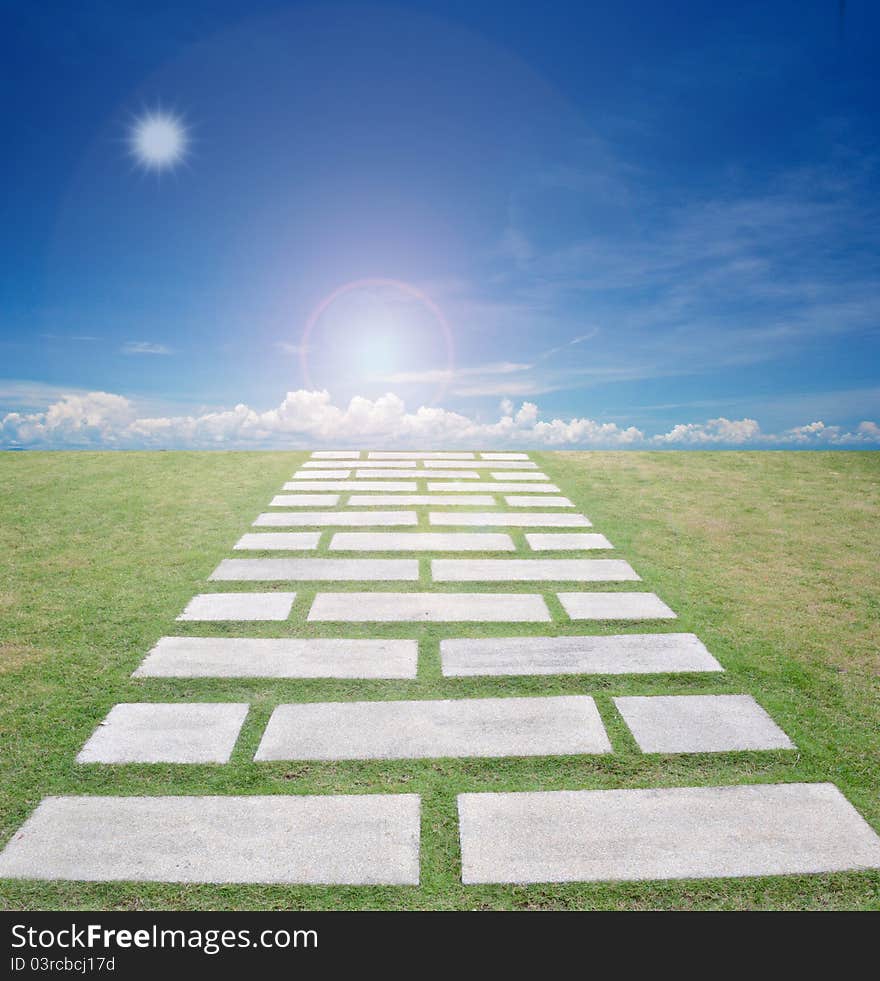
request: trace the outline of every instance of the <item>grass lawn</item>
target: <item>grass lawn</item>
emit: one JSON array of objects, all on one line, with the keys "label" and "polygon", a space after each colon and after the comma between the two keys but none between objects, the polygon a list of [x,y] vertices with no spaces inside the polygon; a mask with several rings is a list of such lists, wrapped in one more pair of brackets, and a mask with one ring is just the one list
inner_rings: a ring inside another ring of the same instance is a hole
[{"label": "grass lawn", "polygon": [[[700,881],[466,887],[460,885],[455,798],[459,792],[633,787],[832,780],[878,831],[880,820],[880,452],[535,453],[533,457],[643,577],[643,583],[572,588],[640,588],[654,591],[680,614],[677,621],[630,625],[571,623],[546,584],[496,584],[497,591],[545,592],[560,633],[695,631],[728,671],[724,675],[441,678],[437,645],[441,637],[541,634],[548,625],[355,625],[345,636],[412,636],[421,640],[419,674],[414,681],[130,679],[131,673],[162,634],[340,636],[339,627],[304,623],[315,588],[299,586],[290,622],[275,624],[175,624],[174,618],[197,591],[290,588],[289,584],[205,584],[208,575],[307,455],[299,453],[58,453],[0,453],[0,846],[14,833],[43,797],[52,794],[269,794],[411,792],[422,796],[422,867],[420,887],[317,887],[1,881],[0,909],[570,908],[880,908],[880,872]],[[271,710],[278,702],[577,693],[594,694],[615,750],[607,757],[254,764],[251,759]],[[248,701],[252,708],[228,765],[77,765],[73,758],[108,710],[118,701]],[[665,756],[640,754],[612,705],[613,694],[751,692],[796,743],[799,750]],[[426,557],[421,559],[423,582],[386,587],[461,591],[467,584],[428,586]],[[523,529],[511,529],[519,554],[526,554]],[[333,583],[332,591],[365,588],[360,584]],[[318,554],[325,554],[330,530],[325,529]]]}]

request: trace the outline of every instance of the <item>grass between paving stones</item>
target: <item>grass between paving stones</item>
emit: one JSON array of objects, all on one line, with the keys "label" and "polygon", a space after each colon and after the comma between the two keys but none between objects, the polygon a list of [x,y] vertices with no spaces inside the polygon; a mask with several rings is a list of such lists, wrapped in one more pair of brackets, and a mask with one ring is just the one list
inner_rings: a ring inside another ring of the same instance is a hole
[{"label": "grass between paving stones", "polygon": [[[231,551],[306,453],[0,453],[0,839],[4,843],[47,794],[270,794],[413,792],[422,795],[422,885],[416,887],[311,887],[12,881],[0,882],[2,908],[431,908],[880,908],[880,872],[697,881],[462,887],[455,797],[459,792],[636,787],[814,780],[833,780],[875,828],[880,829],[880,575],[880,453],[539,453],[531,455],[617,549],[584,555],[628,559],[644,582],[613,584],[431,584],[426,557],[420,558],[421,583],[377,584],[376,589],[544,593],[558,634],[695,631],[727,670],[725,674],[442,678],[438,645],[441,637],[541,635],[549,624],[308,624],[305,619],[314,592],[368,590],[358,583],[208,583],[207,577],[222,558],[281,554]],[[287,701],[513,696],[575,693],[594,695],[614,748],[613,755],[500,759],[252,763],[253,754],[274,705]],[[416,680],[131,679],[129,675],[161,635],[415,637],[420,640],[419,674]],[[245,700],[252,706],[229,765],[77,765],[73,758],[108,710],[119,701]],[[798,750],[667,756],[641,754],[611,702],[615,694],[751,692],[798,745]],[[568,621],[552,592],[556,589],[653,589],[680,614],[678,621],[612,624]],[[234,590],[297,589],[291,620],[284,623],[174,623],[174,618],[195,593]],[[509,529],[516,553],[466,553],[471,557],[526,557],[525,529]],[[326,550],[333,530],[324,529],[316,555],[352,556]],[[540,557],[576,557],[574,552],[541,552]],[[417,530],[431,530],[422,506]]]}]

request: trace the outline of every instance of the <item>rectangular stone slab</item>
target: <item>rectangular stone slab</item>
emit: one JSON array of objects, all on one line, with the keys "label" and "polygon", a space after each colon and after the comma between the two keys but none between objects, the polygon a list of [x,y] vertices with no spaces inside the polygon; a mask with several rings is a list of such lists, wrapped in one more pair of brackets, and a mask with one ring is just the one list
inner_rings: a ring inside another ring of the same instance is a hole
[{"label": "rectangular stone slab", "polygon": [[357,470],[355,476],[359,478],[367,478],[371,477],[382,478],[390,478],[403,476],[421,479],[437,478],[480,479],[477,472],[464,470],[446,471],[431,469],[408,471],[404,474],[394,470],[374,469],[376,470]]},{"label": "rectangular stone slab", "polygon": [[351,470],[345,470],[326,469],[322,470],[302,470],[296,471],[293,475],[293,480],[338,479],[345,479],[351,476]]},{"label": "rectangular stone slab", "polygon": [[695,635],[682,633],[659,634],[592,635],[582,636],[445,639],[441,641],[440,650],[443,674],[450,677],[483,676],[578,674],[629,674],[703,672],[721,672],[723,668]]},{"label": "rectangular stone slab", "polygon": [[545,481],[549,480],[548,476],[543,472],[535,471],[511,472],[501,472],[491,471],[490,476],[495,480],[538,481]]},{"label": "rectangular stone slab", "polygon": [[365,491],[369,490],[380,491],[417,491],[417,485],[416,481],[403,481],[381,480],[376,481],[362,480],[316,480],[312,481],[302,480],[288,482],[283,485],[283,490],[358,490]]},{"label": "rectangular stone slab", "polygon": [[569,581],[590,582],[635,581],[641,579],[626,561],[613,559],[556,559],[526,558],[522,559],[436,559],[431,562],[432,579],[437,582],[542,582]]},{"label": "rectangular stone slab", "polygon": [[257,527],[328,526],[412,526],[418,523],[417,514],[411,511],[339,512],[262,513],[252,524]]},{"label": "rectangular stone slab", "polygon": [[283,794],[268,796],[159,796],[137,797],[90,796],[45,798],[0,855],[0,877],[92,881],[154,881],[161,882],[418,885],[419,877],[420,798],[414,794],[310,796]]},{"label": "rectangular stone slab", "polygon": [[610,620],[673,619],[677,615],[654,594],[649,592],[578,592],[576,593],[558,593],[558,598],[570,619]]},{"label": "rectangular stone slab", "polygon": [[312,703],[279,705],[273,712],[254,760],[325,760],[563,755],[608,753],[612,750],[593,699],[586,696],[467,699],[458,700]]},{"label": "rectangular stone slab", "polygon": [[443,533],[417,532],[379,533],[343,532],[334,534],[330,544],[330,550],[374,551],[515,551],[515,546],[509,535],[502,533]]},{"label": "rectangular stone slab", "polygon": [[641,696],[618,697],[613,700],[642,752],[654,753],[720,752],[742,750],[794,749],[794,745],[758,703],[749,695],[723,695]]},{"label": "rectangular stone slab", "polygon": [[242,536],[234,546],[234,550],[313,550],[317,548],[321,532],[296,532],[294,533],[249,533]]},{"label": "rectangular stone slab", "polygon": [[279,621],[288,619],[296,593],[292,592],[236,592],[234,593],[212,593],[197,595],[188,604],[183,613],[176,618],[179,621],[251,621],[266,620]]},{"label": "rectangular stone slab", "polygon": [[348,502],[348,506],[388,506],[392,505],[409,506],[492,506],[496,502],[491,495],[475,495],[447,496],[426,494],[422,495],[404,495],[396,496],[374,495],[360,495],[352,494]]},{"label": "rectangular stone slab", "polygon": [[86,743],[76,758],[79,763],[123,764],[130,763],[228,763],[249,707],[246,703],[127,703],[114,706]]},{"label": "rectangular stone slab", "polygon": [[224,559],[209,577],[210,581],[291,581],[316,580],[339,581],[417,581],[419,577],[418,559],[311,559],[273,559]]},{"label": "rectangular stone slab", "polygon": [[511,461],[503,462],[482,460],[470,462],[454,461],[434,461],[427,465],[441,469],[461,467],[482,470],[496,469],[501,470],[537,470],[537,464],[532,462],[517,462]]},{"label": "rectangular stone slab", "polygon": [[832,783],[798,784],[794,783],[709,787],[463,794],[458,797],[463,884],[738,877],[827,872],[880,867],[880,839]]},{"label": "rectangular stone slab", "polygon": [[527,533],[525,537],[531,549],[535,551],[585,550],[606,549],[612,549],[613,547],[606,537],[600,534],[554,533],[547,534],[537,533]]},{"label": "rectangular stone slab", "polygon": [[[439,483],[428,482],[428,490],[432,492],[485,491],[497,493],[515,492],[525,488],[515,482],[488,482],[464,483],[451,481]],[[559,493],[559,488],[553,484],[535,484],[528,487],[529,493]]]},{"label": "rectangular stone slab", "polygon": [[[514,496],[505,496],[505,501],[509,506],[518,507],[574,507],[574,505],[568,498],[563,496],[542,498],[537,496]],[[529,486],[529,491],[534,490],[537,488]]]},{"label": "rectangular stone slab", "polygon": [[473,452],[449,452],[445,451],[429,452],[389,451],[368,452],[368,459],[387,460],[402,459],[427,460],[450,459],[454,460],[469,459],[474,459],[475,455]]},{"label": "rectangular stone slab", "polygon": [[132,677],[355,678],[413,678],[417,676],[418,642],[410,639],[339,639],[162,637],[134,673]]},{"label": "rectangular stone slab", "polygon": [[312,453],[312,458],[319,460],[352,459],[358,459],[360,456],[360,451],[316,451]]},{"label": "rectangular stone slab", "polygon": [[339,459],[335,461],[329,460],[310,460],[302,464],[303,468],[314,469],[339,468],[343,467],[350,468],[354,466],[361,468],[371,468],[375,467],[401,469],[413,468],[418,464],[413,460],[389,461],[357,460],[356,461]]},{"label": "rectangular stone slab", "polygon": [[318,593],[314,598],[308,617],[309,621],[369,622],[544,622],[552,619],[542,596],[533,594],[429,593],[347,592],[343,593]]},{"label": "rectangular stone slab", "polygon": [[590,520],[581,514],[551,513],[514,513],[500,512],[463,513],[459,514],[436,512],[429,513],[429,521],[430,525],[445,526],[449,525],[466,526],[557,527],[592,527]]},{"label": "rectangular stone slab", "polygon": [[334,507],[339,503],[340,494],[296,494],[292,495],[275,495],[270,502],[270,506],[277,507]]},{"label": "rectangular stone slab", "polygon": [[527,453],[505,452],[481,452],[480,457],[485,460],[495,461],[502,460],[526,460],[529,458]]}]

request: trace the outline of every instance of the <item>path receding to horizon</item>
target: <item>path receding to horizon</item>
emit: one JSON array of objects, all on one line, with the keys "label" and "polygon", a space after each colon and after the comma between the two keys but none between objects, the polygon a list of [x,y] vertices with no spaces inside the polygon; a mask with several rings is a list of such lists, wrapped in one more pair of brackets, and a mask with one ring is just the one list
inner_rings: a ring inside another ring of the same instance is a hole
[{"label": "path receding to horizon", "polygon": [[[251,707],[242,701],[197,702],[185,697],[192,678],[414,680],[426,667],[425,630],[438,630],[442,678],[500,678],[497,696],[419,699],[355,697],[344,701],[276,702],[253,754],[254,766],[265,762],[613,756],[625,737],[646,754],[797,752],[797,747],[751,693],[629,694],[602,710],[589,692],[591,676],[698,674],[724,679],[724,668],[695,634],[675,630],[676,614],[525,452],[323,452],[302,465],[241,537],[178,616],[179,628],[160,638],[135,671],[145,701],[116,704],[82,747],[76,762],[98,768],[124,764],[228,764]],[[696,786],[467,792],[456,798],[462,883],[528,883],[758,876],[880,868],[880,838],[832,782],[790,782]],[[103,881],[419,885],[422,834],[419,793],[356,793],[345,794],[76,795],[45,798],[0,854],[1,877]],[[519,696],[515,679],[549,674],[570,678],[569,694]],[[308,596],[303,628],[295,636],[261,637],[260,623],[288,621],[300,590]],[[248,637],[200,636],[200,624],[247,622]],[[181,701],[151,702],[149,686],[158,679],[180,683]]]}]

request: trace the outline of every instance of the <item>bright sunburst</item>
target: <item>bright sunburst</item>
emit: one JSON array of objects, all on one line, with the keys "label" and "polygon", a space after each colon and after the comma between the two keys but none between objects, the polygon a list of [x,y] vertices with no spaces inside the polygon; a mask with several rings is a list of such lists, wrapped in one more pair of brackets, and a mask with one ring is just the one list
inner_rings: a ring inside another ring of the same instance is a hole
[{"label": "bright sunburst", "polygon": [[130,130],[128,140],[130,153],[145,170],[160,171],[173,168],[185,159],[189,144],[188,131],[182,119],[172,113],[156,109],[135,119]]}]

